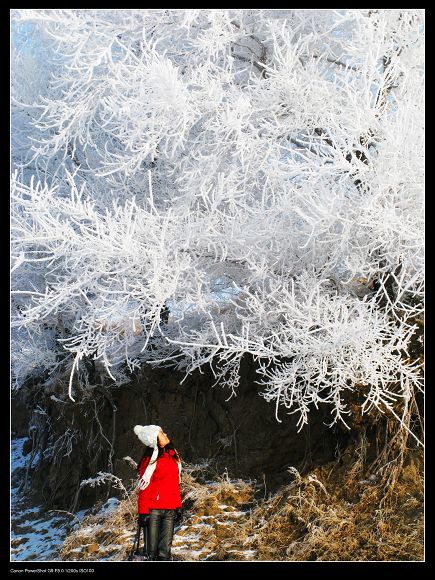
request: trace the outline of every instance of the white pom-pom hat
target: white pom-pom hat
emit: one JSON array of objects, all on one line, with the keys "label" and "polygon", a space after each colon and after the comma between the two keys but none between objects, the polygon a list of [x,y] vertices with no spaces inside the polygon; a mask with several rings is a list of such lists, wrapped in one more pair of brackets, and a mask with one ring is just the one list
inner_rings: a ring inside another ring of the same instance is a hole
[{"label": "white pom-pom hat", "polygon": [[135,433],[144,445],[154,448],[157,448],[158,443],[157,438],[158,434],[162,431],[161,427],[156,425],[149,425],[145,426],[137,425],[133,428]]},{"label": "white pom-pom hat", "polygon": [[152,475],[155,469],[157,464],[156,460],[158,455],[158,445],[157,436],[162,430],[160,426],[154,425],[141,426],[137,424],[134,428],[134,432],[143,444],[154,449],[151,456],[150,461],[146,469],[139,482],[139,488],[142,490],[148,486]]}]

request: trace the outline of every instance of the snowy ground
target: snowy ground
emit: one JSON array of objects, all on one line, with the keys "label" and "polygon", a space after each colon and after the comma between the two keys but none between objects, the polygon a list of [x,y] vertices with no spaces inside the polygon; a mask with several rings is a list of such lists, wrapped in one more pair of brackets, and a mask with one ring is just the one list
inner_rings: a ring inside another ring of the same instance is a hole
[{"label": "snowy ground", "polygon": [[[42,506],[36,504],[30,492],[22,493],[19,488],[24,479],[29,456],[25,457],[22,452],[25,437],[11,440],[11,561],[60,561],[65,559],[58,555],[73,522],[80,533],[80,544],[69,550],[66,560],[116,561],[125,559],[125,548],[132,546],[135,529],[116,530],[115,539],[108,544],[106,540],[96,543],[99,527],[106,528],[106,517],[119,506],[120,500],[116,498],[109,498],[96,514],[97,520],[90,525],[82,521],[92,510],[84,510],[70,515],[54,511],[48,511]],[[241,512],[236,501],[234,506],[220,503],[215,515],[193,514],[175,528],[172,550],[174,559],[193,561],[215,559],[218,544],[226,544],[227,559],[246,560],[254,560],[257,552],[247,549],[235,549],[225,541],[225,528],[248,517],[249,510]],[[208,481],[211,493],[217,484]]]},{"label": "snowy ground", "polygon": [[[243,519],[249,516],[249,512],[237,510],[235,507],[222,504],[218,504],[221,512],[215,515],[202,515],[195,519],[196,524],[191,521],[187,521],[186,525],[180,526],[174,535],[172,550],[173,557],[178,560],[196,561],[207,560],[214,560],[216,553],[215,536],[220,526],[231,526],[234,521],[239,519]],[[256,550],[242,549],[231,549],[227,548],[226,551],[230,559],[243,560],[251,560],[255,558],[256,554]]]},{"label": "snowy ground", "polygon": [[[29,457],[25,457],[22,452],[23,447],[26,437],[11,440],[11,499],[10,503],[11,517],[11,561],[58,561],[57,553],[67,533],[67,525],[71,523],[72,517],[65,514],[47,511],[43,506],[34,504],[30,493],[23,493],[18,490],[25,475],[26,467]],[[80,521],[85,514],[85,510],[74,514]]]}]

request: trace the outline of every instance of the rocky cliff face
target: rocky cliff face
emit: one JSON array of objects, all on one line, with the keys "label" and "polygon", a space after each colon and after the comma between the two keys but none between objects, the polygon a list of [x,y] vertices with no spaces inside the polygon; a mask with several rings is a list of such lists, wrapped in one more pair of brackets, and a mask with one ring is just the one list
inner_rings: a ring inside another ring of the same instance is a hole
[{"label": "rocky cliff face", "polygon": [[110,495],[107,486],[79,489],[80,482],[102,471],[111,472],[128,484],[135,475],[131,467],[123,458],[128,455],[137,461],[143,453],[143,446],[133,432],[135,424],[159,424],[173,438],[175,446],[186,461],[194,463],[206,460],[221,474],[226,468],[231,476],[256,479],[272,490],[287,479],[287,466],[308,467],[333,459],[337,448],[343,446],[348,435],[342,428],[328,428],[325,424],[331,420],[327,409],[312,412],[310,424],[297,434],[297,417],[280,411],[281,424],[275,419],[275,407],[259,396],[254,362],[246,358],[242,364],[240,386],[235,397],[227,401],[230,393],[218,386],[211,388],[214,382],[211,372],[197,373],[190,376],[181,384],[184,374],[173,370],[145,368],[139,377],[118,388],[91,387],[76,394],[74,404],[67,396],[67,384],[56,384],[44,389],[35,384],[26,386],[12,401],[12,429],[16,436],[29,435],[24,449],[32,460],[29,476],[42,501],[53,509],[77,509]]}]

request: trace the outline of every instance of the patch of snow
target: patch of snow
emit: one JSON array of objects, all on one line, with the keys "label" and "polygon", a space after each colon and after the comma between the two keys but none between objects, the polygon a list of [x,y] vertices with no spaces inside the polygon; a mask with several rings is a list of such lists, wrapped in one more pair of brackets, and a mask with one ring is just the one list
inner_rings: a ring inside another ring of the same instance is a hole
[{"label": "patch of snow", "polygon": [[119,505],[120,504],[120,500],[119,499],[115,497],[111,497],[105,502],[99,511],[99,514],[104,515],[108,515],[114,511]]},{"label": "patch of snow", "polygon": [[[205,550],[203,549],[195,550],[188,550],[186,554],[189,556],[184,559],[187,560],[187,561],[191,559],[197,559],[202,555],[203,555]],[[172,550],[173,552],[175,551],[173,550]],[[208,552],[207,555],[209,555]]]},{"label": "patch of snow", "polygon": [[[29,461],[23,453],[23,446],[28,437],[11,439],[10,445],[11,497],[10,503],[11,515],[11,561],[58,561],[57,554],[65,538],[67,531],[67,525],[71,525],[71,516],[56,512],[50,512],[40,505],[35,505],[31,493],[19,491]],[[77,518],[82,519],[86,510],[76,513]]]},{"label": "patch of snow", "polygon": [[81,528],[81,532],[85,535],[90,535],[95,534],[93,533],[104,526],[101,524],[96,524],[98,523],[90,525]]},{"label": "patch of snow", "polygon": [[22,437],[20,438],[12,439],[10,444],[11,464],[16,468],[20,467],[24,467],[26,460],[23,454],[23,446],[24,442],[29,438],[27,437]]},{"label": "patch of snow", "polygon": [[197,541],[200,539],[200,535],[192,533],[191,534],[180,536],[174,536],[173,542],[190,542]]},{"label": "patch of snow", "polygon": [[247,514],[247,512],[239,511],[235,511],[233,512],[228,512],[228,515],[231,517],[237,517],[246,516]]},{"label": "patch of snow", "polygon": [[236,554],[240,556],[243,556],[249,559],[253,558],[257,554],[256,550],[246,550],[232,549],[228,549],[227,552]]}]

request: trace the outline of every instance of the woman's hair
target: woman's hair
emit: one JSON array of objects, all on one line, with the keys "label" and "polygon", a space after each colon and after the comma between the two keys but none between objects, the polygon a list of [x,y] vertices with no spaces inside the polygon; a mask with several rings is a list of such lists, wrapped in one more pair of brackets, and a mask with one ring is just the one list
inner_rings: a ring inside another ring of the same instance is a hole
[{"label": "woman's hair", "polygon": [[[181,457],[175,448],[172,439],[168,443],[165,447],[158,446],[158,454],[155,461],[153,463],[157,462],[159,458],[163,455],[164,452],[171,450],[174,452],[174,458],[177,462],[181,463]],[[140,466],[142,462],[146,457],[150,457],[153,452],[153,447],[146,447],[144,452],[141,458],[138,463],[137,470],[139,471]]]}]

